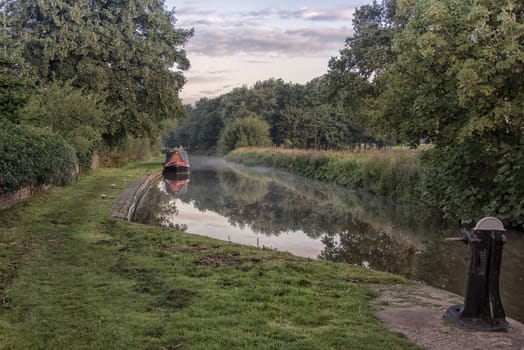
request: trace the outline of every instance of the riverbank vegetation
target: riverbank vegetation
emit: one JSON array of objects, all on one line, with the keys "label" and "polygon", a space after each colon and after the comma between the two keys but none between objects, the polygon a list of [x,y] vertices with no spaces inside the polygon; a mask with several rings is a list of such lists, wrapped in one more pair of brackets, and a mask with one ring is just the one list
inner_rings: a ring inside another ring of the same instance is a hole
[{"label": "riverbank vegetation", "polygon": [[162,162],[158,159],[120,168],[102,169],[89,176],[83,176],[71,186],[54,188],[12,208],[0,212],[0,347],[13,350],[45,348],[112,349],[338,349],[404,349],[417,348],[402,337],[387,330],[373,315],[369,302],[374,295],[366,287],[367,283],[398,283],[404,281],[399,277],[349,265],[300,258],[270,250],[252,248],[183,233],[178,231],[120,221],[110,217],[110,208],[114,199],[127,184],[159,168]]},{"label": "riverbank vegetation", "polygon": [[[224,156],[227,160],[251,166],[264,166],[277,168],[307,177],[324,181],[409,204],[423,205],[429,208],[440,208],[443,195],[442,188],[436,184],[440,171],[424,159],[434,156],[432,148],[421,149],[397,148],[384,150],[352,151],[341,152],[331,151],[321,151],[273,148],[252,148],[238,148]],[[459,217],[466,218],[476,212],[482,212],[489,213],[492,208],[486,206],[494,202],[488,202],[478,206],[469,205],[458,213],[451,215],[444,210],[444,216],[450,219],[455,219]],[[511,216],[497,214],[508,223],[515,223]]]},{"label": "riverbank vegetation", "polygon": [[308,177],[355,189],[360,189],[378,195],[391,198],[396,200],[413,201],[420,200],[422,193],[420,167],[420,154],[419,150],[401,149],[380,151],[374,150],[363,152],[345,152],[268,148],[239,148],[226,155],[227,160],[253,166],[267,166],[281,169]]}]

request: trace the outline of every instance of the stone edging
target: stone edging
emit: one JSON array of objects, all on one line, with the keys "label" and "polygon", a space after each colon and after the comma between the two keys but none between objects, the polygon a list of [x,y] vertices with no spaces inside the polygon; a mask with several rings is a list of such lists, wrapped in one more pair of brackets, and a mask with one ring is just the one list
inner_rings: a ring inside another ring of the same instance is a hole
[{"label": "stone edging", "polygon": [[154,174],[141,179],[137,182],[127,187],[116,199],[111,209],[111,215],[114,217],[129,221],[133,215],[137,205],[149,188],[152,183],[162,176],[161,174]]}]

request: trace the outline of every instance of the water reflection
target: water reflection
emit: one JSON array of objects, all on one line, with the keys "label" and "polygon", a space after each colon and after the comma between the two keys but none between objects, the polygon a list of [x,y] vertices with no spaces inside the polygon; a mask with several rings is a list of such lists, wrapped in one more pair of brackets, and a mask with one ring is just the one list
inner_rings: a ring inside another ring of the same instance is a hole
[{"label": "water reflection", "polygon": [[[266,246],[288,251],[298,255],[317,257],[360,265],[395,273],[461,294],[464,292],[467,268],[465,260],[466,246],[456,242],[446,242],[443,238],[460,235],[460,228],[452,226],[443,221],[438,214],[415,206],[398,205],[379,198],[363,195],[338,187],[309,180],[269,169],[244,167],[205,157],[192,157],[192,170],[190,178],[168,176],[149,192],[140,203],[135,220],[143,223],[170,226],[215,238],[259,246]],[[520,273],[524,268],[524,239],[521,233],[509,231],[504,253],[501,276],[501,293],[503,304],[508,315],[524,322],[524,305],[519,293],[524,289],[524,281]]]},{"label": "water reflection", "polygon": [[181,173],[166,169],[162,173],[165,185],[166,192],[170,194],[175,196],[184,194],[187,192],[187,188],[190,181],[189,175],[190,176],[189,172],[185,172]]}]

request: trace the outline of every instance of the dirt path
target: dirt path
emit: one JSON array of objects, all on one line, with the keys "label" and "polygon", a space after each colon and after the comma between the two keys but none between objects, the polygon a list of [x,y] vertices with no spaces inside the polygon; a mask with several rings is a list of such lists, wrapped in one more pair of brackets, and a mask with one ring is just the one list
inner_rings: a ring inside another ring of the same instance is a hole
[{"label": "dirt path", "polygon": [[432,350],[503,349],[511,349],[524,350],[524,325],[512,319],[506,318],[510,325],[510,332],[483,332],[463,330],[442,318],[449,306],[463,303],[463,298],[457,295],[425,285],[413,283],[406,285],[380,285],[371,287],[380,295],[373,304],[376,310],[376,315],[392,330],[403,334],[420,346],[426,349]]}]

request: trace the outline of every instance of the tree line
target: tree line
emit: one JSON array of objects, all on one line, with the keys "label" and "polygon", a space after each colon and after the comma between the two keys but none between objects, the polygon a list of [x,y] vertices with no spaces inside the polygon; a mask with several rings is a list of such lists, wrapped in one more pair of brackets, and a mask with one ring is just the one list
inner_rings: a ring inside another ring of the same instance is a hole
[{"label": "tree line", "polygon": [[186,106],[188,112],[186,118],[181,120],[176,131],[172,136],[173,142],[183,144],[193,149],[226,153],[237,147],[244,146],[258,146],[275,145],[290,148],[333,149],[347,149],[366,143],[377,142],[365,130],[354,125],[345,112],[341,103],[329,102],[329,85],[326,77],[319,77],[304,85],[285,82],[281,79],[270,79],[258,82],[249,88],[245,86],[234,89],[230,92],[215,98],[202,98],[193,106]]},{"label": "tree line", "polygon": [[[185,111],[177,95],[185,82],[183,72],[190,66],[183,47],[194,32],[177,27],[174,10],[165,10],[163,0],[131,0],[127,1],[85,0],[72,1],[64,0],[5,0],[0,3],[0,122],[4,130],[0,143],[0,193],[15,189],[19,185],[31,185],[42,180],[48,181],[49,174],[38,174],[38,163],[51,163],[55,159],[67,158],[66,168],[41,170],[53,173],[70,173],[74,162],[88,169],[93,152],[105,150],[107,154],[140,142],[147,144],[160,135],[163,126],[178,118]],[[54,152],[42,142],[32,142],[34,135],[64,144]],[[27,140],[24,147],[11,147],[21,139]],[[20,183],[20,179],[32,171],[32,175]]]}]

